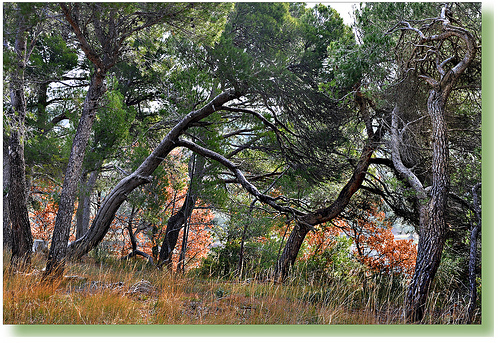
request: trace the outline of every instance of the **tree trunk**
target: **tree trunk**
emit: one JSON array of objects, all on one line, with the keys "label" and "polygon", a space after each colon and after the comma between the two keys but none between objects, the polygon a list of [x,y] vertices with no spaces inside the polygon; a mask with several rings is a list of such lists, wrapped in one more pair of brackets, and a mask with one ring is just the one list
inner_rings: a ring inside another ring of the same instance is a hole
[{"label": "tree trunk", "polygon": [[77,210],[76,217],[76,239],[80,238],[84,235],[88,228],[90,220],[91,208],[91,199],[92,191],[96,183],[99,172],[95,170],[89,173],[88,179],[83,176],[82,178],[81,185],[82,189],[80,193]]},{"label": "tree trunk", "polygon": [[176,147],[175,141],[191,124],[200,120],[221,109],[224,104],[240,96],[232,92],[224,92],[219,95],[202,108],[190,113],[179,122],[167,135],[157,147],[134,172],[120,181],[110,192],[103,201],[90,228],[83,237],[69,245],[68,250],[68,257],[76,259],[80,258],[97,245],[103,238],[107,232],[116,212],[127,197],[133,190],[149,181],[151,175],[168,154]]},{"label": "tree trunk", "polygon": [[436,208],[432,209],[428,206],[423,205],[421,210],[426,218],[425,221],[420,223],[420,233],[416,265],[412,280],[406,294],[405,307],[405,317],[408,322],[418,322],[422,320],[425,313],[425,306],[429,290],[431,283],[434,278],[440,263],[445,240],[445,233],[438,221],[432,219],[436,214]]},{"label": "tree trunk", "polygon": [[296,224],[291,232],[284,249],[276,266],[275,272],[274,281],[278,283],[285,281],[288,276],[289,271],[291,267],[295,262],[297,256],[301,246],[307,234],[311,230],[306,225],[300,224]]},{"label": "tree trunk", "polygon": [[12,250],[12,235],[10,218],[9,211],[9,205],[8,195],[10,180],[10,167],[8,155],[8,139],[4,135],[3,148],[3,244],[4,250]]},{"label": "tree trunk", "polygon": [[[348,204],[351,198],[361,186],[365,178],[366,172],[370,164],[371,156],[380,143],[379,142],[384,130],[382,125],[376,132],[369,132],[369,137],[367,141],[351,178],[343,188],[333,203],[329,206],[298,218],[298,222],[295,226],[290,235],[276,267],[274,279],[275,282],[282,282],[286,280],[290,268],[294,263],[300,248],[307,233],[316,225],[330,221],[339,215]],[[361,110],[365,109],[362,105]]]},{"label": "tree trunk", "polygon": [[423,319],[425,306],[431,282],[434,278],[439,266],[447,232],[445,216],[449,186],[449,161],[448,144],[444,114],[445,98],[441,91],[432,89],[428,101],[428,111],[432,125],[433,154],[432,163],[432,186],[428,198],[420,206],[420,233],[416,265],[414,274],[406,295],[405,310],[406,319],[411,322],[417,322]]},{"label": "tree trunk", "polygon": [[472,321],[474,316],[474,312],[476,308],[477,296],[477,292],[476,277],[477,275],[476,270],[477,248],[478,235],[480,230],[481,224],[479,223],[472,226],[470,241],[469,266],[468,270],[469,294],[469,303],[467,317],[467,324],[470,324]]},{"label": "tree trunk", "polygon": [[84,104],[81,117],[79,123],[74,139],[65,175],[59,203],[59,207],[55,223],[45,275],[48,276],[53,273],[56,277],[62,275],[65,261],[74,208],[74,204],[77,192],[77,188],[81,173],[86,147],[92,130],[92,126],[95,119],[96,111],[98,109],[99,101],[106,90],[104,83],[105,72],[101,71],[93,75]]},{"label": "tree trunk", "polygon": [[11,222],[12,244],[12,252],[11,265],[15,265],[19,264],[20,267],[30,262],[33,240],[29,220],[27,206],[27,198],[28,192],[27,187],[25,169],[24,146],[25,120],[27,108],[26,100],[24,95],[25,91],[25,83],[24,74],[28,57],[27,50],[26,33],[27,29],[24,15],[19,13],[19,27],[17,32],[14,46],[14,50],[17,56],[17,62],[10,75],[10,94],[12,109],[14,112],[9,115],[9,149],[8,154],[10,170],[10,175],[8,194],[9,217]]},{"label": "tree trunk", "polygon": [[198,198],[200,183],[204,174],[204,168],[206,160],[202,157],[196,157],[193,153],[191,160],[192,167],[190,174],[190,185],[183,204],[181,208],[173,215],[168,220],[164,239],[160,250],[158,267],[161,267],[166,264],[169,269],[172,265],[172,255],[178,240],[178,237],[182,226],[185,226],[187,219],[190,218]]},{"label": "tree trunk", "polygon": [[9,191],[8,197],[9,203],[9,216],[11,221],[12,243],[12,254],[11,263],[13,266],[19,264],[19,268],[26,264],[30,263],[33,240],[30,225],[27,207],[27,196],[25,172],[24,149],[22,142],[22,133],[17,130],[12,130],[9,142],[9,160],[11,169]]},{"label": "tree trunk", "polygon": [[184,273],[185,267],[184,269],[185,263],[185,258],[187,247],[187,243],[188,241],[190,216],[189,216],[186,221],[184,226],[182,243],[181,248],[181,250],[179,256],[179,260],[177,266],[177,273]]},{"label": "tree trunk", "polygon": [[162,245],[160,250],[159,259],[159,267],[165,265],[169,268],[171,268],[172,262],[172,255],[178,240],[179,234],[181,229],[185,224],[187,219],[191,214],[194,208],[195,200],[194,198],[187,195],[182,206],[174,215],[170,217],[167,223],[167,227]]},{"label": "tree trunk", "polygon": [[478,185],[474,186],[472,191],[473,195],[473,204],[475,215],[477,216],[478,222],[474,225],[472,225],[470,240],[469,267],[468,279],[469,283],[469,305],[467,317],[467,323],[469,324],[473,321],[474,312],[476,308],[477,296],[476,273],[477,246],[478,236],[481,229],[481,213],[478,196],[478,189],[481,184],[476,184]]},{"label": "tree trunk", "polygon": [[447,231],[445,218],[447,198],[449,191],[449,168],[448,143],[444,110],[448,98],[456,81],[468,67],[475,57],[477,49],[476,41],[473,35],[463,28],[450,25],[450,21],[447,17],[448,12],[448,4],[444,4],[439,18],[443,28],[442,33],[426,37],[420,30],[420,49],[430,49],[433,41],[440,47],[444,45],[444,41],[456,38],[464,43],[464,53],[462,58],[457,64],[445,71],[445,66],[453,61],[452,57],[441,61],[436,58],[436,69],[439,73],[440,79],[435,79],[427,75],[418,75],[431,86],[427,103],[427,109],[431,122],[432,127],[431,140],[433,144],[432,171],[432,182],[430,192],[426,192],[421,183],[412,172],[401,163],[397,139],[398,135],[396,122],[398,115],[395,110],[393,114],[392,137],[392,159],[397,170],[404,175],[416,192],[419,199],[420,215],[419,222],[420,234],[416,265],[414,274],[405,298],[405,317],[408,322],[420,322],[424,316],[426,302],[430,286],[438,269]]}]

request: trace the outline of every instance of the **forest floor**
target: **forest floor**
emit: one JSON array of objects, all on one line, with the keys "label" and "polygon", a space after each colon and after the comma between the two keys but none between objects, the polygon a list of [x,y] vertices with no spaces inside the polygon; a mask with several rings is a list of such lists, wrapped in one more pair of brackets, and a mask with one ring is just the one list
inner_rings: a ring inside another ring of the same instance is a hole
[{"label": "forest floor", "polygon": [[[3,304],[4,324],[402,324],[402,294],[392,294],[385,298],[375,291],[365,292],[357,285],[320,286],[302,283],[275,284],[271,281],[208,279],[156,270],[141,261],[95,260],[88,258],[76,263],[66,265],[65,278],[49,286],[40,282],[45,259],[35,255],[31,271],[11,273],[8,269],[9,262],[4,255]],[[458,308],[453,312],[431,309],[426,322],[434,324],[453,324],[460,315]]]}]

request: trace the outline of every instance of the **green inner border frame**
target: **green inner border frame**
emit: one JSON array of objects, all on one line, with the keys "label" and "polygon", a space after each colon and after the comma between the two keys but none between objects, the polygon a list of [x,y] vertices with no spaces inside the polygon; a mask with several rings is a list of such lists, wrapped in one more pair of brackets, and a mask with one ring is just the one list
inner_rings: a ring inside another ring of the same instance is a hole
[{"label": "green inner border frame", "polygon": [[493,9],[483,7],[482,58],[483,71],[482,80],[482,155],[482,165],[483,171],[482,182],[489,187],[482,187],[483,224],[482,235],[482,258],[483,264],[482,271],[483,275],[482,324],[476,325],[337,325],[333,326],[319,325],[116,325],[112,326],[98,325],[87,326],[83,325],[4,325],[3,330],[16,337],[169,337],[323,337],[403,337],[416,336],[439,337],[492,337],[494,332],[493,271],[493,249],[494,245],[493,232],[493,207],[494,193],[493,189],[494,129],[493,123],[494,105],[494,75],[493,71],[494,63],[494,43],[493,34],[494,22]]}]

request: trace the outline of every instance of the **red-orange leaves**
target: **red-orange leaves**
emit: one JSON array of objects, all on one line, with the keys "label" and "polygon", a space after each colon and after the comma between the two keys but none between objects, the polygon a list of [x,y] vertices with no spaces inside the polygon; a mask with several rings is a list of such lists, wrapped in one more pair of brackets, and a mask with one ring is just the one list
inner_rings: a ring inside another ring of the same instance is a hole
[{"label": "red-orange leaves", "polygon": [[403,273],[409,276],[413,273],[416,260],[417,251],[417,247],[412,240],[395,239],[390,222],[385,217],[385,213],[380,211],[378,212],[373,211],[371,215],[358,219],[356,225],[351,226],[351,234],[353,235],[356,247],[354,253],[360,261],[371,269],[378,272],[384,272]]}]

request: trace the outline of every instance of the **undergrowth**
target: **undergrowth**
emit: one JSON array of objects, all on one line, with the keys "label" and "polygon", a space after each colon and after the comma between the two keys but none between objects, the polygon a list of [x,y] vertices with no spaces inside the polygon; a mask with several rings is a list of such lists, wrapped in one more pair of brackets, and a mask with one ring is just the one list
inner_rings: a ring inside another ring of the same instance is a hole
[{"label": "undergrowth", "polygon": [[[363,271],[353,272],[349,277],[325,284],[312,279],[306,280],[294,273],[285,284],[275,284],[269,280],[249,279],[245,280],[213,278],[203,278],[195,274],[181,275],[155,269],[142,260],[120,261],[109,258],[96,260],[88,257],[80,262],[67,264],[64,278],[50,286],[41,282],[42,270],[46,263],[42,256],[34,254],[31,270],[24,272],[12,272],[9,268],[9,257],[5,253],[3,272],[3,324],[400,324],[404,323],[403,310],[406,279],[368,275]],[[444,324],[459,323],[466,310],[465,304],[437,291],[429,296],[429,308],[424,324]],[[141,291],[136,285],[148,286]]]}]

